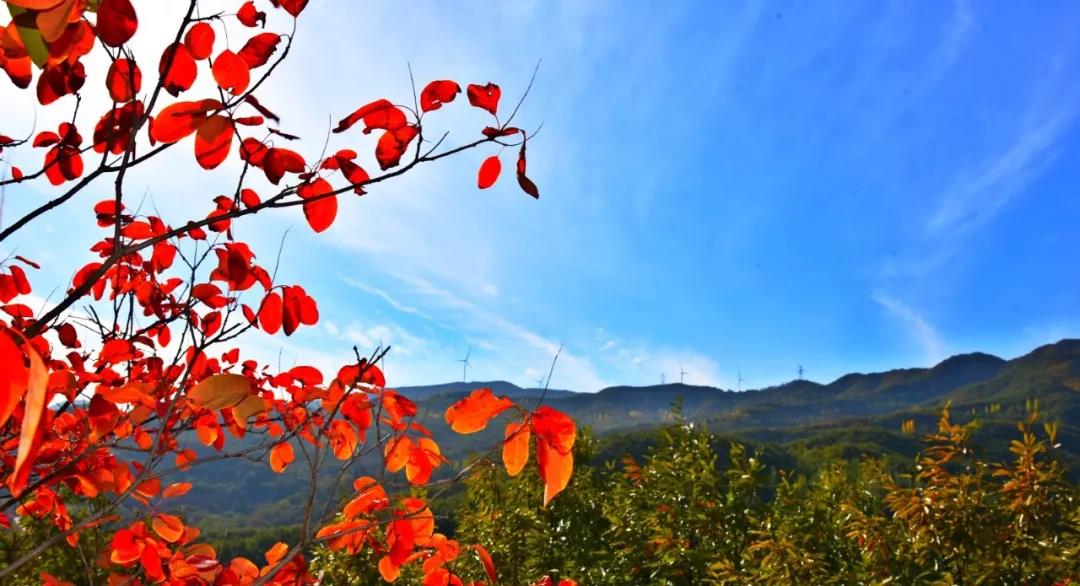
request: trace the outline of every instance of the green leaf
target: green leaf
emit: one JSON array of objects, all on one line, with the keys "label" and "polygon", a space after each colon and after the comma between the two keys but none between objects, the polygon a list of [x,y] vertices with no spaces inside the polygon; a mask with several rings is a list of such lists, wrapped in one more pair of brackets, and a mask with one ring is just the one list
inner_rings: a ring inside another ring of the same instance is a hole
[{"label": "green leaf", "polygon": [[48,48],[40,31],[37,27],[34,13],[23,8],[8,4],[8,8],[20,37],[33,63],[39,68],[43,68],[48,58]]}]

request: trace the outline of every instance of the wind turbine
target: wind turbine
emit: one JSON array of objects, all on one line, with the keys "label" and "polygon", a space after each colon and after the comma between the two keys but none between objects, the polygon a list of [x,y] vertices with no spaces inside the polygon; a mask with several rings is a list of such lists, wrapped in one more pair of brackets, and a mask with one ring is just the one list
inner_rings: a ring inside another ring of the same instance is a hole
[{"label": "wind turbine", "polygon": [[687,373],[683,368],[680,362],[679,366],[680,372],[680,384],[684,384],[684,378]]},{"label": "wind turbine", "polygon": [[743,377],[741,373],[741,369],[737,369],[738,377],[737,386],[738,384],[738,389],[741,393],[742,389],[742,386],[744,382],[748,382]]},{"label": "wind turbine", "polygon": [[537,379],[536,380],[538,389],[543,389],[544,387],[544,380],[545,380],[543,376],[542,376]]},{"label": "wind turbine", "polygon": [[802,364],[798,365],[798,380],[802,380],[804,377],[804,368]]},{"label": "wind turbine", "polygon": [[666,383],[666,374],[662,372],[661,375],[661,385],[667,384]]},{"label": "wind turbine", "polygon": [[462,359],[456,361],[463,363],[463,382],[466,382],[467,376],[467,369],[470,365],[469,359],[471,355],[471,345],[467,351],[466,356]]}]

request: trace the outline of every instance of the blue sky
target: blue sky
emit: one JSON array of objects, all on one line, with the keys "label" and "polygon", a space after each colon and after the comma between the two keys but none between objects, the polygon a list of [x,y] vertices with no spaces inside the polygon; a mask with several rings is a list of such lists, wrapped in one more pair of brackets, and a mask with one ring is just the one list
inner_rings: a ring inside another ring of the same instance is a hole
[{"label": "blue sky", "polygon": [[[306,283],[321,305],[323,325],[290,338],[253,338],[251,347],[267,356],[328,367],[348,359],[352,344],[392,343],[387,372],[394,385],[433,383],[461,378],[459,358],[472,347],[474,379],[534,384],[563,343],[552,386],[592,392],[608,384],[652,384],[685,368],[687,382],[735,387],[739,370],[752,388],[790,380],[801,363],[812,380],[828,381],[846,372],[929,365],[951,354],[977,350],[1013,357],[1043,343],[1080,335],[1080,131],[1080,4],[1044,3],[1036,11],[1018,4],[959,2],[825,3],[481,2],[464,2],[374,3],[360,12],[343,2],[312,3],[300,21],[295,52],[261,98],[283,116],[283,129],[302,134],[314,158],[331,122],[377,96],[410,102],[407,63],[421,83],[437,78],[500,83],[506,105],[520,96],[537,61],[543,59],[536,85],[524,107],[522,123],[544,128],[530,145],[530,171],[543,195],[534,202],[508,180],[485,192],[475,190],[475,169],[486,153],[471,153],[421,170],[343,206],[338,222],[325,235],[311,235],[299,213],[286,212],[237,230],[269,258],[287,230],[282,279]],[[148,193],[166,213],[189,214],[230,180],[230,174],[200,176],[186,147],[183,156],[144,173]],[[57,242],[26,239],[16,246],[45,260],[59,283],[70,277],[76,256],[57,253]],[[465,141],[485,120],[457,102],[440,112],[454,140]],[[51,234],[76,234],[96,198],[86,198],[42,227]],[[29,108],[0,115],[4,130],[27,121]],[[357,132],[340,146],[365,147]],[[5,86],[0,95],[6,104],[15,94]],[[20,203],[41,195],[27,189]]]}]

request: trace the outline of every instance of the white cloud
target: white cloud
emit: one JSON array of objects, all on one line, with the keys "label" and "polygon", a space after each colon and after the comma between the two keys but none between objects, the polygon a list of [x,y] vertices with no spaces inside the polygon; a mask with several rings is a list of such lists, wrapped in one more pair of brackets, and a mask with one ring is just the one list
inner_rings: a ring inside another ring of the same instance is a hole
[{"label": "white cloud", "polygon": [[1078,112],[1075,102],[1065,99],[1066,107],[1047,108],[1042,99],[1036,99],[1026,114],[1014,140],[1003,150],[990,157],[981,165],[960,174],[942,194],[940,205],[927,222],[927,231],[933,235],[949,235],[971,229],[996,216],[1012,199],[1041,174],[1055,158],[1054,148],[1072,124]]},{"label": "white cloud", "polygon": [[939,331],[920,313],[904,302],[881,291],[875,291],[872,296],[873,301],[883,308],[888,315],[902,326],[907,334],[918,344],[926,360],[931,364],[936,363],[945,358],[945,345]]}]

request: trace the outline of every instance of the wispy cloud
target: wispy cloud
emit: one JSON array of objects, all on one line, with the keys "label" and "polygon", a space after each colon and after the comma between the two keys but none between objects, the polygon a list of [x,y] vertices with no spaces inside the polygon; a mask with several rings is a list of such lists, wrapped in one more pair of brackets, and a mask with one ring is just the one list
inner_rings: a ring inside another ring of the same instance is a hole
[{"label": "wispy cloud", "polygon": [[1046,169],[1056,156],[1055,147],[1064,136],[1076,118],[1078,111],[1074,101],[1069,101],[1068,106],[1046,109],[1041,100],[1036,100],[1027,113],[1014,141],[1003,150],[989,157],[983,164],[958,175],[942,194],[940,204],[927,223],[927,232],[932,235],[948,234],[972,229],[997,215],[1007,204]]},{"label": "wispy cloud", "polygon": [[352,287],[375,296],[383,300],[393,308],[403,313],[413,314],[435,323],[440,323],[425,312],[415,307],[402,303],[385,291],[371,285],[363,283],[349,277],[339,276],[342,281]]},{"label": "wispy cloud", "polygon": [[875,291],[872,296],[873,301],[883,308],[887,314],[904,328],[906,332],[920,347],[926,360],[931,363],[937,363],[945,357],[945,344],[939,331],[917,310],[901,300],[880,291]]}]

